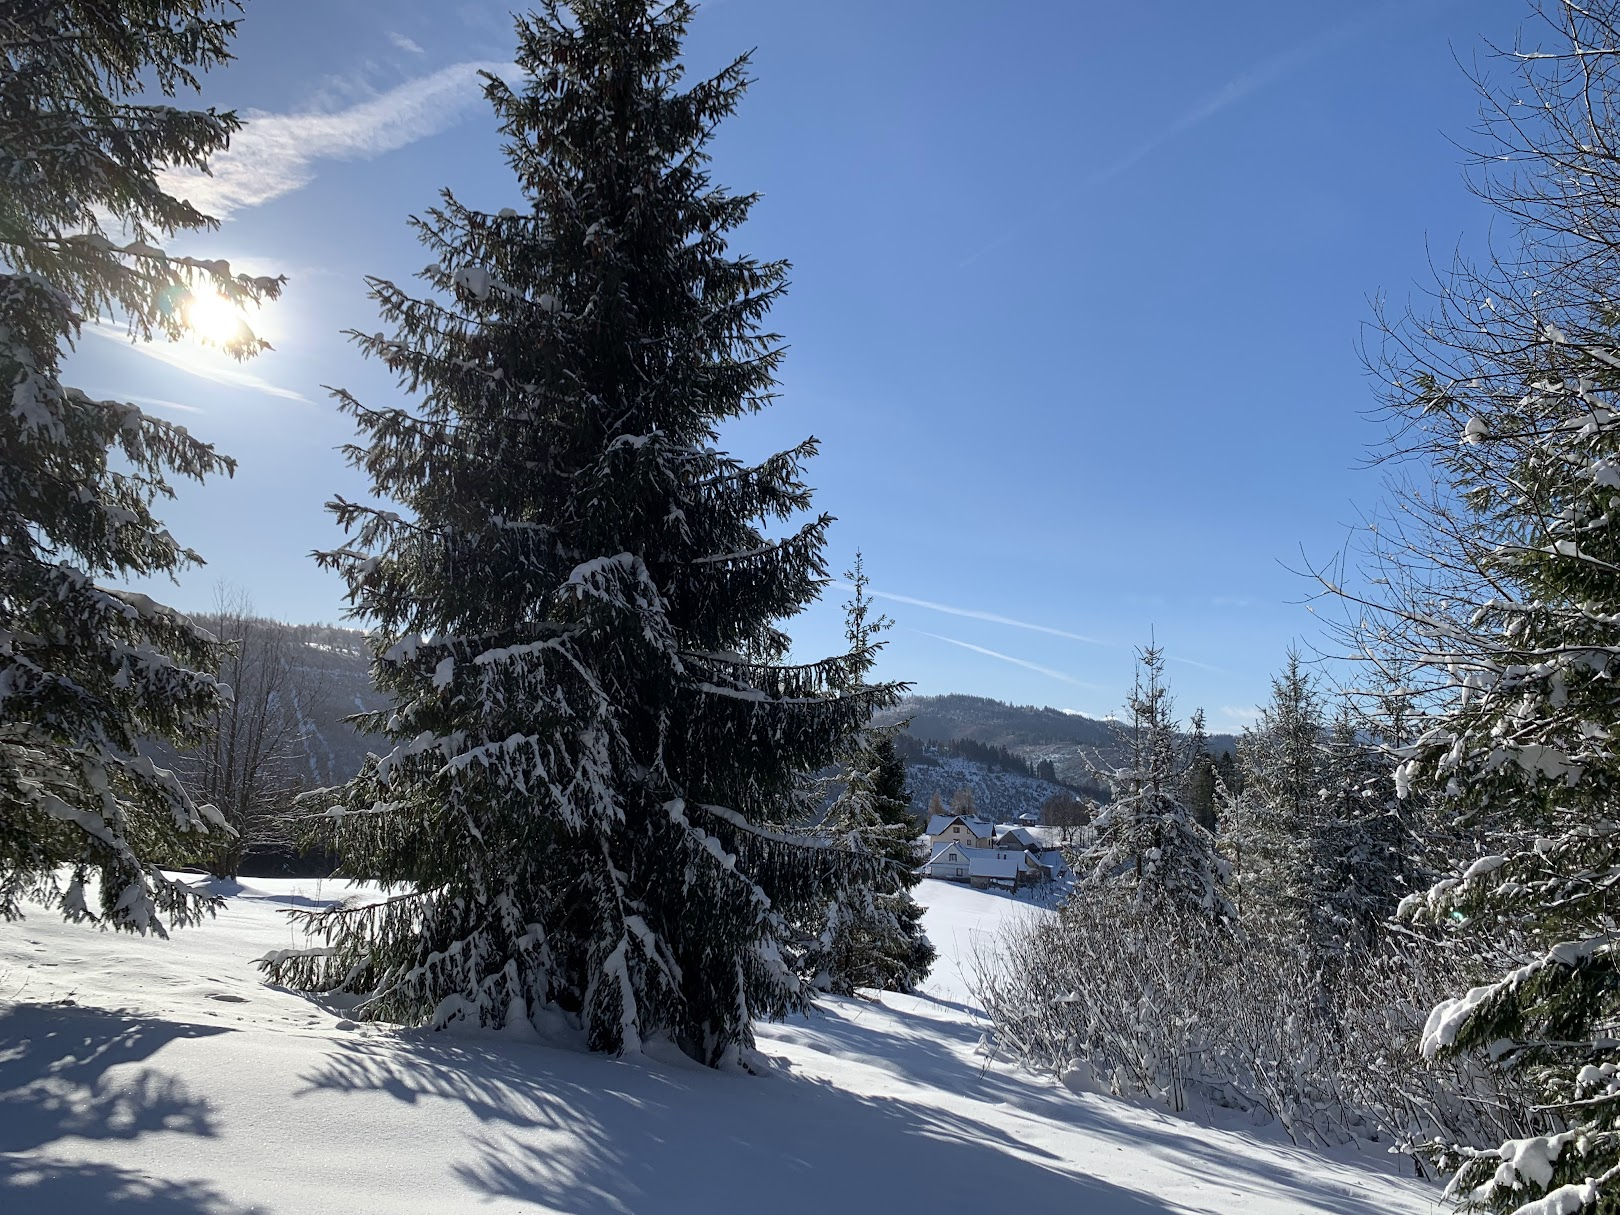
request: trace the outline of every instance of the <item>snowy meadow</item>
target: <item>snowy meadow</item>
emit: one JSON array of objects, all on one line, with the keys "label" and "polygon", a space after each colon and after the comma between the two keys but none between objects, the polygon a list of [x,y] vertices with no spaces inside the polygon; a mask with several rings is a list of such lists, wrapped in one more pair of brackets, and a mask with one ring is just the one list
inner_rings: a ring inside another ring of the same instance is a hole
[{"label": "snowy meadow", "polygon": [[973,1003],[963,971],[1010,917],[1050,915],[1024,899],[931,881],[917,890],[940,958],[921,991],[825,998],[814,1013],[759,1027],[762,1074],[702,1068],[672,1050],[614,1059],[586,1052],[577,1031],[418,1030],[350,1021],[342,1010],[262,983],[252,959],[290,943],[287,909],[351,894],[331,880],[248,879],[221,885],[227,901],[215,921],[165,942],[117,937],[37,911],[0,939],[0,1208],[49,1215],[99,1210],[207,1215],[286,1215],[327,1210],[382,1215],[451,1210],[598,1212],[993,1210],[1024,1201],[1108,1215],[1208,1212],[1356,1215],[1433,1212],[1438,1189],[1401,1176],[1398,1160],[1376,1150],[1329,1155],[1293,1146],[1273,1128],[1216,1125],[1040,1079],[987,1049],[987,1021]]}]

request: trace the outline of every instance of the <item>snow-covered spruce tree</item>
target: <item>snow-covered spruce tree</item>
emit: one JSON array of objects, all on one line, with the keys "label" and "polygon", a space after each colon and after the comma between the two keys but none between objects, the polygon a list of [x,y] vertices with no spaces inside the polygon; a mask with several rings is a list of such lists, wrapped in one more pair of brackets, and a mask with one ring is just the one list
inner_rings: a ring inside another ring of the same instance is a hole
[{"label": "snow-covered spruce tree", "polygon": [[[921,879],[918,867],[925,858],[918,846],[918,824],[910,808],[905,765],[893,738],[903,725],[867,728],[852,736],[841,754],[837,781],[840,787],[825,816],[824,829],[836,844],[858,854],[870,854],[880,862],[870,883],[856,883],[827,900],[815,941],[802,964],[815,986],[845,996],[862,987],[905,991],[913,988],[926,976],[936,954],[921,925],[922,908],[909,893]],[[845,573],[853,592],[845,606],[848,653],[865,677],[883,643],[877,638],[891,623],[884,615],[873,615],[861,553],[857,552],[852,570]]]},{"label": "snow-covered spruce tree", "polygon": [[1213,834],[1216,829],[1216,762],[1209,750],[1206,717],[1203,708],[1195,710],[1189,722],[1187,737],[1184,744],[1187,757],[1180,785],[1180,796],[1198,823]]},{"label": "snow-covered spruce tree", "polygon": [[1315,891],[1311,911],[1312,939],[1320,955],[1341,961],[1370,949],[1404,897],[1422,885],[1426,888],[1422,835],[1412,820],[1418,799],[1396,797],[1394,745],[1379,737],[1381,721],[1346,699],[1324,738],[1323,784],[1317,829],[1312,837],[1316,844]]},{"label": "snow-covered spruce tree", "polygon": [[355,337],[417,396],[416,408],[371,407],[338,393],[365,436],[350,454],[393,509],[339,500],[332,507],[355,541],[322,559],[347,577],[355,616],[374,623],[375,678],[394,704],[373,721],[396,745],[325,802],[345,874],[391,887],[387,902],[302,916],[326,947],[266,957],[270,977],[301,989],[359,994],[362,1016],[441,1025],[462,1018],[494,1026],[555,1008],[578,1019],[593,1049],[622,1052],[660,1035],[709,1065],[734,1057],[751,1042],[751,1020],[803,1008],[810,996],[783,950],[797,924],[844,886],[870,880],[873,861],[791,828],[800,776],[826,766],[896,690],[863,682],[863,655],[783,666],[789,640],[776,624],[814,599],[823,584],[824,515],[771,540],[764,529],[810,507],[800,468],[814,441],[750,466],[715,449],[717,427],[769,403],[782,347],[760,322],[783,289],[786,265],[727,253],[726,238],[754,203],[709,181],[705,145],[745,89],[745,58],[683,92],[678,58],[692,6],[643,0],[575,0],[517,19],[519,86],[486,78],[523,204],[491,213],[467,208],[450,194],[414,226],[433,256],[422,297],[378,278],[371,291],[394,334]]},{"label": "snow-covered spruce tree", "polygon": [[1406,486],[1368,544],[1379,599],[1354,605],[1352,643],[1387,668],[1409,673],[1432,715],[1397,774],[1403,792],[1424,793],[1456,816],[1473,840],[1449,877],[1403,904],[1403,913],[1446,929],[1489,976],[1434,1009],[1421,1039],[1430,1058],[1467,1052],[1537,1089],[1548,1133],[1464,1144],[1441,1154],[1459,1166],[1451,1193],[1473,1207],[1537,1214],[1620,1211],[1620,973],[1616,957],[1620,878],[1620,715],[1614,691],[1620,664],[1620,345],[1613,291],[1620,262],[1620,3],[1548,1],[1527,53],[1504,56],[1515,79],[1485,97],[1477,190],[1519,225],[1514,252],[1483,268],[1459,263],[1443,284],[1435,314],[1382,321],[1387,344],[1380,360],[1394,454],[1416,458],[1437,483],[1434,491]]},{"label": "snow-covered spruce tree", "polygon": [[[173,495],[170,479],[231,471],[233,463],[180,428],[124,402],[94,399],[60,381],[60,364],[86,322],[115,316],[140,340],[181,336],[192,291],[216,292],[238,302],[275,297],[281,280],[232,276],[227,264],[168,255],[155,243],[214,222],[162,188],[160,166],[202,167],[238,126],[234,116],[135,101],[143,92],[197,89],[199,73],[225,60],[235,23],[221,16],[236,6],[207,0],[20,0],[0,7],[0,376],[7,392],[0,413],[0,919],[18,919],[23,897],[58,906],[69,919],[95,919],[109,927],[157,934],[197,919],[210,903],[157,868],[199,856],[225,822],[209,807],[195,805],[171,774],[135,752],[138,738],[183,741],[220,702],[221,690],[209,673],[217,653],[211,635],[147,597],[101,585],[98,579],[170,574],[200,559],[175,541],[153,513],[154,502]],[[243,357],[261,346],[244,327],[227,348]]]},{"label": "snow-covered spruce tree", "polygon": [[1074,897],[1086,898],[1091,887],[1122,884],[1132,887],[1138,902],[1166,903],[1217,921],[1236,922],[1237,914],[1228,896],[1229,862],[1218,853],[1213,835],[1198,823],[1179,795],[1186,764],[1184,740],[1178,735],[1169,688],[1163,677],[1164,656],[1161,648],[1150,646],[1139,649],[1136,679],[1119,743],[1130,759],[1126,766],[1098,771],[1113,796],[1093,821],[1094,842],[1071,861],[1080,880]]},{"label": "snow-covered spruce tree", "polygon": [[1290,649],[1283,672],[1272,679],[1272,699],[1239,741],[1238,755],[1244,791],[1230,822],[1231,845],[1237,856],[1242,909],[1247,926],[1302,941],[1313,935],[1320,906],[1318,869],[1330,844],[1322,830],[1325,721],[1316,688],[1297,651]]}]

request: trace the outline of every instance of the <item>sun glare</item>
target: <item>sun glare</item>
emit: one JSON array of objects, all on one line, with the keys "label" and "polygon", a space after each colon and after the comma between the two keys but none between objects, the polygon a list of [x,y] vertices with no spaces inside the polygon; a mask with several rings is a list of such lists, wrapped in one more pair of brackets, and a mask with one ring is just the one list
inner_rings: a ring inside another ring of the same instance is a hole
[{"label": "sun glare", "polygon": [[238,308],[216,292],[199,292],[192,295],[186,307],[186,324],[198,340],[211,345],[224,346],[241,336],[245,326],[245,319]]}]

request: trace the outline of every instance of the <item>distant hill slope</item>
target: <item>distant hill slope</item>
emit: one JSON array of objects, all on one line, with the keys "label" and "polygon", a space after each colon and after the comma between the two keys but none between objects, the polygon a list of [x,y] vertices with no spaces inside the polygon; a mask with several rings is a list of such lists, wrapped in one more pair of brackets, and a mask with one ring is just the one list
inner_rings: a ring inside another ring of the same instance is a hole
[{"label": "distant hill slope", "polygon": [[294,702],[299,715],[302,759],[312,783],[320,787],[340,783],[357,773],[369,751],[385,749],[385,739],[364,734],[344,719],[354,714],[384,708],[386,703],[371,681],[370,656],[362,630],[323,625],[276,625],[287,630],[293,675]]},{"label": "distant hill slope", "polygon": [[958,790],[967,789],[972,794],[974,807],[978,812],[999,822],[1012,821],[1025,812],[1039,813],[1042,803],[1053,794],[1064,792],[1063,786],[1022,774],[998,769],[979,762],[955,756],[926,754],[907,754],[907,777],[913,813],[926,815],[932,797],[936,792],[947,809]]},{"label": "distant hill slope", "polygon": [[[903,751],[909,766],[914,809],[922,814],[936,790],[947,805],[958,788],[970,789],[979,808],[1004,820],[1039,807],[1043,800],[1066,787],[1098,792],[1089,764],[1118,762],[1119,756],[1113,723],[1049,708],[1018,706],[970,694],[912,697],[878,715],[880,725],[910,719]],[[368,751],[381,749],[385,740],[363,734],[345,719],[355,713],[379,709],[385,702],[373,685],[363,630],[326,625],[262,624],[285,631],[293,676],[294,699],[301,725],[299,763],[314,786],[341,783],[358,771]],[[999,748],[1010,752],[1014,767],[1028,765],[1029,771],[1015,771],[982,752]],[[970,755],[948,755],[939,743],[985,744]],[[1058,784],[1039,779],[1032,772],[1042,760],[1052,760]],[[1217,754],[1236,745],[1231,735],[1214,735],[1210,747]]]},{"label": "distant hill slope", "polygon": [[[1059,780],[1069,785],[1092,785],[1091,764],[1112,765],[1121,761],[1115,723],[1051,708],[1013,705],[987,698],[963,694],[908,697],[897,706],[877,715],[881,725],[910,720],[906,732],[918,740],[943,743],[966,740],[1004,748],[1025,759],[1032,767],[1042,760],[1051,760]],[[1209,744],[1212,754],[1235,749],[1237,739],[1229,734],[1210,735]]]}]

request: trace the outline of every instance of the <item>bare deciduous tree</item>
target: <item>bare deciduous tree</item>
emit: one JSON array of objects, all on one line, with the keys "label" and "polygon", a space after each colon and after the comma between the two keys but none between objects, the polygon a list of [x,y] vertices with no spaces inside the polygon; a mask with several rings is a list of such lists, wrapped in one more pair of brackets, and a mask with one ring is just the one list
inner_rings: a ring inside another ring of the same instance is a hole
[{"label": "bare deciduous tree", "polygon": [[1060,830],[1060,843],[1067,848],[1074,843],[1076,835],[1090,823],[1093,811],[1084,801],[1068,792],[1056,792],[1044,800],[1041,806],[1041,819],[1043,824]]},{"label": "bare deciduous tree", "polygon": [[255,615],[246,592],[222,584],[216,592],[213,610],[195,619],[229,647],[218,674],[234,695],[214,713],[201,744],[178,757],[179,772],[196,799],[214,804],[237,831],[237,838],[223,842],[212,860],[219,873],[233,876],[250,857],[294,848],[290,817],[291,801],[307,783],[303,769],[303,717],[299,707],[312,701],[317,677],[296,662],[295,644],[287,627]]}]

